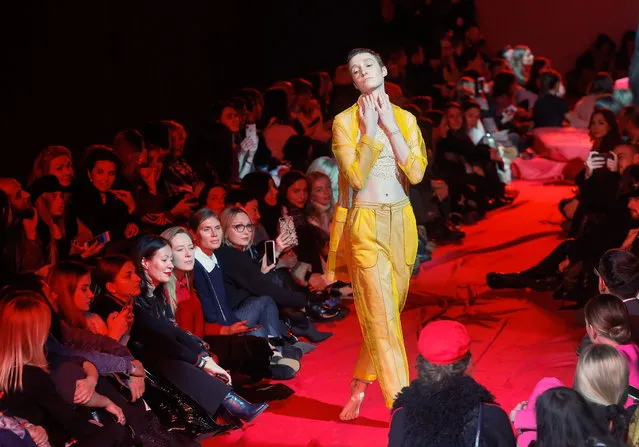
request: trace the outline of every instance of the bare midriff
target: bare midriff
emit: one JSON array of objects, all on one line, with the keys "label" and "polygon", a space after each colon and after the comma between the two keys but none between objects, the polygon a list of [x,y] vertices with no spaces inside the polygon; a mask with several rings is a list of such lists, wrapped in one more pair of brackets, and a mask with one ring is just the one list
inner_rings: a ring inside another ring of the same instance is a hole
[{"label": "bare midriff", "polygon": [[402,173],[399,168],[389,140],[384,132],[378,127],[375,138],[377,140],[384,143],[384,147],[369,174],[366,180],[363,188],[356,193],[355,202],[359,201],[379,203],[394,203],[402,200],[407,197],[402,182]]}]

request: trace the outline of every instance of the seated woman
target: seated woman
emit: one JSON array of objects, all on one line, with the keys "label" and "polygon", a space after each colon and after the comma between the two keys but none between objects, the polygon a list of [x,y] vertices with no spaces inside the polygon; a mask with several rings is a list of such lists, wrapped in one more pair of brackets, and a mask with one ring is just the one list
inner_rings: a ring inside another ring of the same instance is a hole
[{"label": "seated woman", "polygon": [[137,241],[134,253],[134,263],[141,281],[142,294],[135,298],[134,310],[135,322],[130,335],[136,347],[135,351],[152,367],[182,392],[189,396],[199,405],[213,415],[223,408],[233,417],[247,422],[253,420],[267,408],[266,404],[250,404],[232,391],[229,374],[212,359],[201,340],[177,327],[166,293],[165,287],[171,278],[173,269],[171,245],[165,239],[157,236],[143,236]]},{"label": "seated woman", "polygon": [[471,361],[470,345],[471,339],[466,329],[461,323],[450,320],[440,320],[428,323],[420,333],[418,344],[419,355],[417,360],[418,378],[414,380],[398,394],[393,407],[389,438],[389,447],[434,445],[467,446],[480,445],[506,447],[515,447],[515,441],[508,417],[504,411],[497,405],[491,393],[466,373]]},{"label": "seated woman", "polygon": [[48,264],[52,265],[61,260],[65,260],[71,257],[86,259],[98,253],[105,245],[92,240],[93,236],[91,232],[76,216],[65,197],[65,193],[69,190],[61,185],[57,177],[50,174],[39,178],[30,185],[28,190],[38,215],[38,221],[37,232],[44,251],[43,255]]},{"label": "seated woman", "polygon": [[[242,187],[257,198],[260,217],[260,221],[270,238],[274,238],[278,233],[278,220],[279,214],[277,208],[277,194],[278,190],[271,176],[265,172],[254,172],[245,176],[242,181]],[[218,215],[222,213],[223,207],[219,212],[215,209],[208,206],[211,209]]]},{"label": "seated woman", "polygon": [[72,185],[74,178],[74,174],[71,151],[67,148],[63,146],[48,146],[40,152],[34,162],[32,171],[29,177],[29,184],[46,175],[52,175],[58,178],[61,185],[66,188]]},{"label": "seated woman", "polygon": [[306,210],[309,194],[308,180],[302,172],[296,171],[290,171],[283,176],[278,192],[278,205],[280,209],[280,217],[291,217],[294,223],[298,244],[293,249],[299,261],[310,265],[311,269],[308,278],[304,278],[303,285],[309,286],[312,291],[319,293],[323,292],[329,285],[327,281],[323,276],[324,268],[322,261],[322,253],[329,238],[326,232],[308,222]]},{"label": "seated woman", "polygon": [[593,113],[595,109],[595,105],[600,96],[605,95],[609,95],[613,93],[614,85],[614,81],[608,72],[599,72],[595,77],[588,88],[587,94],[579,100],[568,116],[569,121],[571,126],[577,128],[588,128]]},{"label": "seated woman", "polygon": [[0,370],[0,391],[3,395],[0,401],[0,410],[25,419],[34,424],[43,426],[47,433],[50,444],[54,446],[62,446],[73,438],[79,441],[73,445],[84,446],[103,446],[107,447],[132,446],[131,433],[122,425],[126,422],[122,411],[109,399],[95,392],[85,404],[94,408],[103,408],[114,416],[118,423],[108,417],[103,420],[104,426],[100,427],[89,422],[87,417],[59,394],[49,372],[44,350],[44,346],[50,330],[51,314],[48,305],[36,295],[29,292],[23,292],[12,295],[0,308],[0,313],[3,323],[0,327],[0,356],[3,360]]},{"label": "seated woman", "polygon": [[[596,419],[607,426],[611,427],[611,431],[616,438],[622,440],[628,428],[628,415],[622,406],[626,399],[629,373],[627,362],[617,350],[607,345],[600,344],[587,347],[579,358],[574,379],[574,389],[580,393],[586,400]],[[537,438],[536,427],[536,400],[545,391],[551,388],[565,385],[555,378],[544,378],[538,382],[528,400],[519,404],[511,414],[514,426],[518,432],[517,443],[518,447],[527,447]]]},{"label": "seated woman", "polygon": [[564,98],[565,92],[565,87],[561,75],[556,70],[548,69],[541,71],[539,97],[534,107],[532,119],[536,128],[545,127],[561,127],[566,120],[566,116],[568,113],[568,104]]},{"label": "seated woman", "polygon": [[218,214],[224,210],[227,193],[225,185],[215,184],[205,186],[201,191],[199,198],[199,205],[202,207],[206,207]]},{"label": "seated woman", "polygon": [[114,152],[105,148],[99,148],[92,151],[85,161],[87,172],[87,180],[74,194],[73,199],[74,209],[79,219],[86,224],[95,236],[108,231],[112,240],[118,240],[134,237],[138,232],[138,227],[134,222],[133,214],[136,209],[136,205],[130,191],[113,189],[114,184],[120,167],[120,161]]},{"label": "seated woman", "polygon": [[[211,352],[218,358],[218,362],[224,369],[229,370],[234,377],[240,374],[248,377],[251,382],[256,382],[264,378],[271,377],[281,380],[294,377],[300,366],[297,355],[295,359],[286,359],[288,352],[283,353],[270,346],[265,335],[257,335],[263,330],[260,322],[251,325],[248,320],[242,320],[229,327],[205,322],[201,304],[194,286],[193,271],[195,264],[195,245],[188,231],[181,227],[173,227],[163,231],[162,236],[170,242],[173,253],[173,276],[167,286],[170,305],[175,314],[178,325],[202,339],[208,344]],[[275,331],[276,338],[279,331]]]},{"label": "seated woman", "polygon": [[334,205],[331,181],[327,175],[320,171],[314,171],[307,174],[306,177],[309,184],[309,199],[307,205],[307,221],[312,225],[329,235],[331,229],[334,210]]},{"label": "seated woman", "polygon": [[98,314],[89,312],[94,296],[91,286],[91,274],[87,267],[79,263],[71,262],[64,262],[56,265],[50,273],[49,286],[52,293],[57,301],[60,315],[65,322],[73,327],[88,329],[95,334],[106,336],[125,345],[133,322],[133,314],[131,305],[127,306],[123,312],[109,314],[105,320]]},{"label": "seated woman", "polygon": [[186,192],[190,193],[197,197],[204,184],[199,179],[195,171],[183,156],[187,135],[183,125],[175,121],[166,120],[161,123],[168,128],[169,133],[170,157],[164,170],[161,180],[165,183],[167,192],[169,196],[174,196]]},{"label": "seated woman", "polygon": [[557,387],[545,391],[536,401],[536,418],[538,422],[537,441],[529,445],[533,447],[570,446],[594,446],[621,447],[627,445],[624,441],[620,441],[610,434],[608,427],[598,420],[593,413],[585,399],[577,391],[564,387]]},{"label": "seated woman", "polygon": [[[629,369],[629,384],[634,387],[639,387],[639,347],[631,339],[630,319],[627,308],[623,302],[614,295],[600,294],[590,299],[584,309],[587,335],[593,344],[605,344],[613,347],[626,359]],[[625,406],[633,405],[633,401],[629,398]]]},{"label": "seated woman", "polygon": [[[74,328],[88,329],[95,334],[106,336],[126,344],[133,319],[131,306],[127,306],[117,314],[110,314],[106,322],[99,315],[88,312],[94,295],[91,289],[91,276],[89,270],[80,263],[67,262],[56,265],[52,271],[49,280],[51,293],[56,296],[62,320]],[[145,377],[140,377],[131,376],[125,379],[132,401],[128,402],[107,378],[101,377],[97,380],[98,391],[114,400],[122,408],[129,424],[145,446],[158,442],[185,442],[183,438],[178,438],[169,432],[161,428],[159,422],[153,413],[147,412],[144,403],[140,400],[145,390]]]}]

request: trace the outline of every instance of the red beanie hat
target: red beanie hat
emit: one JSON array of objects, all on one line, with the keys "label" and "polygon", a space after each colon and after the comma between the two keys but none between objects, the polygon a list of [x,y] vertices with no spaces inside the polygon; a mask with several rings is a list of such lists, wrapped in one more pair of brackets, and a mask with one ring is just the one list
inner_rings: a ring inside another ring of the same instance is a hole
[{"label": "red beanie hat", "polygon": [[438,320],[427,324],[422,330],[418,342],[418,350],[424,359],[431,363],[439,365],[451,364],[460,360],[469,352],[470,348],[471,339],[464,325],[456,321],[450,320]]}]

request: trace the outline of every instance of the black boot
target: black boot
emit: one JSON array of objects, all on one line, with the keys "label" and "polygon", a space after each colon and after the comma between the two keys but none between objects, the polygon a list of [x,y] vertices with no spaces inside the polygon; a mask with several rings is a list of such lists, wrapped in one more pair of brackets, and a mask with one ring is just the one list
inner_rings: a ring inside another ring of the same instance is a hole
[{"label": "black boot", "polygon": [[232,416],[240,419],[246,422],[250,422],[262,413],[268,406],[266,403],[252,404],[242,398],[233,392],[229,392],[223,400],[222,405]]},{"label": "black boot", "polygon": [[137,436],[138,443],[143,447],[172,447],[176,446],[195,447],[201,445],[194,439],[184,434],[169,431],[161,425],[157,417],[153,416],[150,421],[145,431]]}]

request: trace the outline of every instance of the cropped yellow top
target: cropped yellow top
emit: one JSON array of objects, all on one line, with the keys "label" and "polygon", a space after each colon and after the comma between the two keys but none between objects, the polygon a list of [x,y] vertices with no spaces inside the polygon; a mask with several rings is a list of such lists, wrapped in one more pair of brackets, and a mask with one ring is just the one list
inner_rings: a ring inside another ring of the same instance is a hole
[{"label": "cropped yellow top", "polygon": [[[384,147],[384,142],[371,138],[366,135],[359,137],[359,128],[358,105],[355,104],[336,116],[333,125],[332,150],[339,168],[338,203],[335,209],[331,234],[326,274],[329,279],[350,282],[347,264],[348,260],[347,249],[344,245],[342,236],[351,202],[352,190],[358,191],[363,188]],[[410,148],[410,153],[405,165],[397,163],[403,174],[402,183],[407,194],[409,184],[418,184],[423,178],[427,164],[426,147],[415,117],[410,113],[393,104],[395,118],[402,135]]]}]

